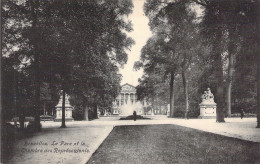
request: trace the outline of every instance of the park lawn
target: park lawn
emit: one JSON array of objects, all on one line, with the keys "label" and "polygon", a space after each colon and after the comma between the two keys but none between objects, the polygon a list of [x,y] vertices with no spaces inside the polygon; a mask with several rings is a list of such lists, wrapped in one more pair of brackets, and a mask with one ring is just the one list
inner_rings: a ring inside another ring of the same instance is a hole
[{"label": "park lawn", "polygon": [[89,164],[92,163],[118,163],[122,164],[129,163],[134,163],[138,164],[145,163],[186,163],[232,163],[260,163],[260,143],[251,142],[201,131],[175,125],[140,125],[138,126],[116,126],[113,130],[88,161]]}]

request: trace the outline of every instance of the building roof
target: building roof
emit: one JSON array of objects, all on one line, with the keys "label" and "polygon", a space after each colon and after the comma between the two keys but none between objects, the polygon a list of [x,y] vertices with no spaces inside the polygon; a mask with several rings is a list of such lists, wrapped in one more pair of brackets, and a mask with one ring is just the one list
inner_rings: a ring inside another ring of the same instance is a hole
[{"label": "building roof", "polygon": [[136,87],[127,83],[120,86],[122,87],[127,85],[135,88],[136,88]]}]

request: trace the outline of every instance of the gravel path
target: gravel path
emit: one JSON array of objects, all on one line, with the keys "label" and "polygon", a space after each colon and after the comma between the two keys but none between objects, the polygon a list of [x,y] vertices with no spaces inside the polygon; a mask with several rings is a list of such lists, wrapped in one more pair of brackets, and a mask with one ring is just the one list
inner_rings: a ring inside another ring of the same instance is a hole
[{"label": "gravel path", "polygon": [[214,119],[192,119],[188,120],[168,118],[165,116],[151,116],[152,120],[140,120],[134,121],[130,120],[118,120],[120,117],[104,117],[97,120],[89,121],[75,121],[66,123],[67,128],[63,129],[59,128],[61,124],[60,122],[42,122],[43,130],[40,132],[29,138],[23,139],[16,142],[14,147],[13,156],[8,163],[13,164],[28,164],[65,163],[82,164],[86,162],[112,130],[114,126],[133,125],[142,125],[165,124],[173,124],[218,134],[250,141],[260,142],[260,129],[256,129],[256,118],[246,118],[242,120],[239,118],[227,118],[225,123],[216,123]]},{"label": "gravel path", "polygon": [[14,156],[8,163],[13,164],[48,164],[46,163],[55,164],[63,163],[66,164],[84,164],[89,159],[92,154],[103,141],[111,131],[114,128],[111,126],[88,126],[84,127],[71,127],[63,129],[59,128],[47,128],[43,129],[41,133],[37,133],[32,137],[20,140],[16,144],[13,152]]}]

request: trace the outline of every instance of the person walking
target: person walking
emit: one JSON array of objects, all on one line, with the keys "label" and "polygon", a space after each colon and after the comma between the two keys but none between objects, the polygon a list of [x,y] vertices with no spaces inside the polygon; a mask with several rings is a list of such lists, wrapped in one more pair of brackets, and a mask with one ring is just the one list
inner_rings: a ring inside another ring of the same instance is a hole
[{"label": "person walking", "polygon": [[244,110],[242,108],[240,112],[241,116],[241,118],[242,120],[245,114]]}]

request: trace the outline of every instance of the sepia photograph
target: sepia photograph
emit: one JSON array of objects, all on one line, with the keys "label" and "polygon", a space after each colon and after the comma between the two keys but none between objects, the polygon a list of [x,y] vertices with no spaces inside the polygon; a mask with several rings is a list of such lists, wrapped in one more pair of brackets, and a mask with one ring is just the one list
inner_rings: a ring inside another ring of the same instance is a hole
[{"label": "sepia photograph", "polygon": [[1,164],[203,164],[260,164],[260,18],[260,0],[254,0],[1,0],[1,39],[0,78],[1,152]]}]

